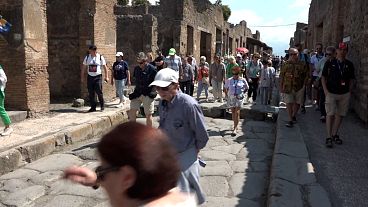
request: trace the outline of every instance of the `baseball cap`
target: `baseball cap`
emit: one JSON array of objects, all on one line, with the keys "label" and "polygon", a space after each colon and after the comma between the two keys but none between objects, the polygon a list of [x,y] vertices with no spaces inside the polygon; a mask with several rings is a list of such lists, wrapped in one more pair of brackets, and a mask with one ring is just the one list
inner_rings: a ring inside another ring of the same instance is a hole
[{"label": "baseball cap", "polygon": [[242,55],[238,53],[236,56],[237,57],[242,57]]},{"label": "baseball cap", "polygon": [[156,75],[154,81],[148,86],[153,86],[166,87],[170,85],[172,83],[178,83],[178,79],[179,77],[178,72],[177,72],[172,69],[168,68],[163,68],[165,69],[161,69]]},{"label": "baseball cap", "polygon": [[346,43],[342,42],[340,44],[339,42],[338,49],[347,49],[348,47]]},{"label": "baseball cap", "polygon": [[116,55],[116,57],[123,56],[124,56],[123,52],[117,52]]},{"label": "baseball cap", "polygon": [[169,55],[175,55],[176,54],[176,50],[173,48],[172,47],[169,51]]}]

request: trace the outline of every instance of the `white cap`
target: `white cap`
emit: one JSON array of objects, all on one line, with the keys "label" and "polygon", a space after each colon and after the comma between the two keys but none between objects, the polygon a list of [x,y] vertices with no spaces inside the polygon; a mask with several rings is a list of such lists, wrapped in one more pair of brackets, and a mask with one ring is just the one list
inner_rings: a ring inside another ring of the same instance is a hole
[{"label": "white cap", "polygon": [[238,53],[237,56],[238,57],[242,57],[242,55]]},{"label": "white cap", "polygon": [[178,79],[179,77],[178,72],[177,72],[174,70],[169,68],[166,68],[162,69],[156,74],[155,79],[149,86],[153,86],[166,87],[170,85],[172,83],[178,83]]},{"label": "white cap", "polygon": [[116,55],[116,57],[123,56],[124,56],[123,53],[124,52],[117,52]]}]

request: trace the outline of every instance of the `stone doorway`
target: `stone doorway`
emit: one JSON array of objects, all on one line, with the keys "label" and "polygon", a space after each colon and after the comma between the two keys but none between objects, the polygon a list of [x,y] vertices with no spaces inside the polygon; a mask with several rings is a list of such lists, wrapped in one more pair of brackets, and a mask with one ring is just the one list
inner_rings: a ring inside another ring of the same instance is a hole
[{"label": "stone doorway", "polygon": [[[69,102],[74,98],[80,97],[81,90],[80,77],[80,73],[79,40],[79,19],[80,5],[79,1],[71,0],[65,0],[61,1],[57,0],[47,0],[47,16],[48,50],[48,54],[49,64],[48,69],[49,77],[50,99],[51,103],[56,103],[68,101]],[[69,11],[67,16],[64,11]]]},{"label": "stone doorway", "polygon": [[218,54],[222,55],[222,48],[223,44],[221,43],[223,43],[222,36],[222,31],[220,29],[216,29],[216,45],[215,54]]},{"label": "stone doorway", "polygon": [[207,62],[210,63],[211,61],[211,43],[212,35],[209,33],[208,33],[201,31],[200,46],[200,56],[205,56],[207,58]]}]

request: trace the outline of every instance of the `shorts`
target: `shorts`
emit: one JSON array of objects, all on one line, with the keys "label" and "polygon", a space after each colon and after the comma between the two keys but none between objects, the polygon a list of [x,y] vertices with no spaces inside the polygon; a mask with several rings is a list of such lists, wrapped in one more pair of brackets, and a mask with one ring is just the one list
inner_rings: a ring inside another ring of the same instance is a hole
[{"label": "shorts", "polygon": [[300,105],[304,103],[304,93],[305,87],[304,87],[298,91],[297,92],[293,91],[290,93],[285,93],[284,96],[284,101],[286,104],[295,103],[300,104]]},{"label": "shorts", "polygon": [[148,115],[152,115],[154,112],[154,99],[150,98],[151,97],[141,95],[140,97],[136,98],[131,100],[130,104],[130,108],[135,110],[139,110],[142,103],[143,103],[144,111],[145,114]]},{"label": "shorts", "polygon": [[326,94],[326,99],[325,103],[326,113],[328,116],[337,115],[342,116],[346,116],[347,113],[349,108],[350,93],[340,94],[335,94],[330,93]]},{"label": "shorts", "polygon": [[243,99],[239,99],[236,97],[232,95],[230,97],[229,95],[227,102],[227,106],[231,108],[239,107],[239,109],[242,105],[243,101]]}]

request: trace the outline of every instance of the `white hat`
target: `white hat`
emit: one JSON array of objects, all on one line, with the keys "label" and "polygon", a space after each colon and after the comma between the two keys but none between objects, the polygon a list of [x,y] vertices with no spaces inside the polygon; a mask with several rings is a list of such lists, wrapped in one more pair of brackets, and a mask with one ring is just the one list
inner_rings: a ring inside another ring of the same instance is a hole
[{"label": "white hat", "polygon": [[123,56],[124,56],[123,53],[124,52],[117,52],[116,55],[116,57]]},{"label": "white hat", "polygon": [[237,56],[238,57],[242,57],[242,55],[238,53]]},{"label": "white hat", "polygon": [[178,79],[179,77],[178,72],[175,71],[175,70],[168,68],[163,68],[165,69],[161,69],[156,75],[154,81],[148,86],[153,86],[166,87],[170,85],[172,83],[178,83]]}]

